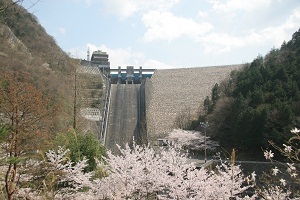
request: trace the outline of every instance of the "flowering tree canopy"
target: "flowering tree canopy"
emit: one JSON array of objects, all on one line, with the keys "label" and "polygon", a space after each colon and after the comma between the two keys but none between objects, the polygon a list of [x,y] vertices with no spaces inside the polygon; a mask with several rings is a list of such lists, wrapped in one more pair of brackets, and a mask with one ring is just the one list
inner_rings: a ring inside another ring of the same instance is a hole
[{"label": "flowering tree canopy", "polygon": [[[204,168],[196,168],[194,164],[189,162],[186,154],[182,154],[177,147],[170,146],[166,149],[160,149],[159,152],[148,146],[144,147],[134,144],[132,148],[127,145],[124,150],[119,147],[121,155],[113,155],[110,151],[104,164],[98,163],[107,170],[107,177],[93,179],[92,173],[84,173],[84,169],[87,164],[85,159],[77,164],[72,163],[67,159],[68,150],[60,148],[56,151],[47,151],[45,160],[40,162],[33,162],[36,168],[43,165],[46,173],[42,181],[44,186],[37,191],[27,187],[20,187],[17,194],[19,198],[26,197],[36,199],[43,199],[42,195],[58,199],[80,199],[84,198],[93,199],[174,199],[228,199],[232,197],[239,198],[241,193],[254,185],[247,184],[239,166],[224,163],[214,171],[209,171]],[[36,180],[37,176],[22,175],[23,180],[28,182]],[[55,185],[50,187],[50,183],[46,181],[48,176]],[[255,195],[251,197],[246,196],[249,199],[254,199]],[[254,176],[248,180],[253,180]]]},{"label": "flowering tree canopy", "polygon": [[206,140],[206,149],[209,151],[214,151],[219,146],[217,142],[210,139],[210,137],[204,136],[201,132],[195,131],[190,131],[179,129],[174,129],[173,131],[169,133],[169,135],[165,138],[168,140],[179,144],[189,149],[196,150],[204,150],[205,148],[205,138]]},{"label": "flowering tree canopy", "polygon": [[[115,155],[108,151],[108,164],[109,174],[106,178],[93,181],[97,187],[96,192],[102,195],[102,198],[115,199],[126,199],[130,198],[137,199],[150,199],[154,197],[160,199],[228,199],[232,197],[239,198],[239,195],[252,186],[247,184],[239,166],[235,166],[224,163],[214,171],[209,171],[204,168],[196,168],[194,164],[188,161],[187,155],[181,153],[180,148],[170,146],[166,149],[162,148],[157,151],[148,146],[144,147],[135,144],[131,149],[127,144],[126,149],[120,149],[121,155]],[[248,179],[254,181],[254,176]],[[255,197],[255,194],[251,197],[246,197],[250,199]]]},{"label": "flowering tree canopy", "polygon": [[[300,152],[299,148],[300,142],[300,129],[295,128],[290,131],[293,135],[288,142],[288,144],[284,144],[280,147],[271,142],[271,145],[276,149],[289,160],[290,163],[284,163],[285,169],[279,169],[276,165],[273,169],[272,168],[267,180],[266,186],[259,191],[264,198],[269,199],[290,199],[291,195],[295,196],[300,195],[299,191],[299,164],[300,160],[299,158]],[[264,153],[265,159],[274,162],[275,160],[275,154],[270,150],[265,150]],[[292,187],[297,187],[296,191],[291,191]]]},{"label": "flowering tree canopy", "polygon": [[[189,161],[187,154],[182,153],[181,146],[171,145],[163,148],[155,149],[149,146],[141,146],[134,144],[130,148],[127,144],[124,149],[119,148],[121,154],[115,155],[109,152],[107,158],[102,163],[98,160],[98,167],[106,171],[106,176],[101,178],[94,176],[94,172],[85,173],[84,169],[87,165],[86,158],[76,164],[71,162],[68,157],[68,150],[61,147],[56,151],[51,150],[46,153],[46,157],[43,161],[29,160],[27,165],[22,169],[24,173],[17,174],[21,183],[27,183],[18,185],[16,196],[20,198],[37,199],[45,199],[45,197],[55,199],[257,199],[261,198],[266,199],[297,199],[298,194],[291,190],[291,186],[292,181],[299,182],[297,165],[294,162],[285,164],[286,169],[276,166],[271,169],[270,177],[273,180],[262,186],[256,185],[256,173],[252,172],[248,177],[243,174],[240,166],[235,164],[235,154],[233,150],[231,161],[222,161],[214,168],[209,170],[203,167],[197,167]],[[297,147],[288,145],[283,145],[282,152],[299,153]],[[275,155],[271,150],[267,150],[263,153],[267,159],[273,161]],[[41,185],[35,189],[28,187],[39,179],[41,179]],[[41,173],[30,173],[30,167],[37,171],[41,168]],[[291,178],[287,179],[287,175]]]}]

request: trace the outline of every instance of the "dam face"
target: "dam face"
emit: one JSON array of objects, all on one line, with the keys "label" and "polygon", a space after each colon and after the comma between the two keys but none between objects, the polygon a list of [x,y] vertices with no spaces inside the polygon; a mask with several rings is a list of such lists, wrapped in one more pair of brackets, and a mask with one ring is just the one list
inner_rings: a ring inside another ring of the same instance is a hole
[{"label": "dam face", "polygon": [[116,84],[111,84],[109,109],[108,116],[107,131],[105,139],[105,146],[115,153],[119,153],[116,144],[118,144],[123,148],[126,143],[132,145],[134,137],[138,145],[147,142],[151,144],[156,144],[158,139],[166,137],[169,132],[176,128],[175,123],[177,116],[183,113],[188,113],[196,119],[203,110],[203,103],[206,96],[211,96],[211,91],[214,85],[228,78],[232,71],[241,69],[244,65],[230,65],[228,66],[202,67],[194,68],[175,69],[155,70],[150,78],[142,79],[141,84],[131,80],[127,72],[125,82],[120,80],[123,75],[114,79],[119,80]]},{"label": "dam face", "polygon": [[160,70],[156,70],[150,79],[146,80],[145,90],[146,104],[146,111],[147,131],[148,141],[152,143],[157,141],[157,139],[165,137],[175,127],[174,125],[176,117],[183,112],[189,112],[193,116],[198,116],[203,109],[202,105],[206,96],[211,96],[211,90],[216,83],[219,83],[230,75],[231,71],[241,69],[244,65],[229,65],[227,66],[201,67],[195,68],[172,69]]},{"label": "dam face", "polygon": [[115,153],[119,153],[116,144],[119,144],[123,149],[127,142],[130,146],[134,137],[139,134],[139,124],[142,113],[140,103],[140,84],[111,84],[111,100],[109,114],[109,124],[108,122],[106,141],[105,143],[107,148],[111,150]]}]

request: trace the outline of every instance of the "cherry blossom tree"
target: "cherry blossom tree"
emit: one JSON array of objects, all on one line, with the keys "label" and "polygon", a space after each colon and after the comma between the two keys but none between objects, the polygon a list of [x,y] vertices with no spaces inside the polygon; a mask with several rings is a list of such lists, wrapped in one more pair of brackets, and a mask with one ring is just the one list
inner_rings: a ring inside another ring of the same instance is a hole
[{"label": "cherry blossom tree", "polygon": [[[118,145],[120,151],[120,155],[115,155],[108,151],[108,158],[105,162],[109,163],[108,171],[108,177],[95,181],[99,188],[96,190],[101,191],[106,191],[102,193],[103,197],[111,199],[124,199],[132,197],[138,198],[146,198],[162,190],[165,186],[165,182],[168,177],[168,170],[158,154],[152,148],[148,147],[144,148],[138,145],[134,145],[131,149],[127,144],[125,149],[121,149]],[[166,173],[161,173],[159,177],[158,174],[162,171]]]},{"label": "cherry blossom tree", "polygon": [[269,174],[266,174],[267,178],[267,184],[261,188],[258,188],[259,195],[266,199],[298,199],[294,196],[300,196],[298,189],[293,189],[293,185],[298,185],[295,187],[299,187],[299,165],[300,160],[299,158],[300,152],[299,148],[300,142],[300,129],[295,128],[290,131],[293,135],[288,142],[288,144],[284,144],[280,147],[271,142],[269,143],[290,161],[289,163],[281,163],[276,161],[274,152],[271,150],[265,150],[264,153],[265,158],[270,161],[275,163],[279,163],[285,167],[280,169],[275,165],[271,170]]},{"label": "cherry blossom tree", "polygon": [[[92,172],[84,173],[84,169],[87,165],[87,159],[84,159],[76,163],[71,162],[68,157],[69,149],[66,150],[62,147],[58,147],[58,151],[50,150],[46,153],[45,159],[40,161],[31,159],[25,164],[27,164],[24,168],[25,173],[19,175],[21,182],[31,182],[34,187],[19,187],[17,195],[20,198],[28,197],[34,199],[43,199],[47,198],[54,199],[77,199],[81,195],[81,191],[86,188],[93,188],[91,180],[93,174]],[[90,194],[87,191],[85,194],[86,195]],[[35,184],[36,182],[41,184]]]},{"label": "cherry blossom tree", "polygon": [[[233,150],[231,155],[231,159],[227,161],[220,161],[215,168],[207,169],[202,166],[197,166],[189,160],[188,155],[182,151],[182,146],[178,145],[170,145],[166,147],[154,148],[147,146],[141,146],[134,143],[131,148],[127,144],[124,149],[118,146],[120,153],[116,155],[109,151],[107,157],[104,162],[98,161],[98,167],[106,171],[106,177],[100,178],[93,176],[94,172],[85,173],[84,169],[87,165],[86,159],[73,164],[68,157],[69,150],[59,147],[56,151],[52,150],[48,151],[45,155],[45,159],[41,160],[32,159],[27,161],[25,166],[21,167],[17,175],[22,183],[28,182],[25,184],[20,184],[16,194],[18,198],[37,199],[113,199],[257,199],[261,198],[266,199],[297,199],[295,191],[291,191],[291,180],[299,181],[297,165],[295,163],[298,157],[299,151],[298,146],[294,143],[284,144],[281,150],[289,156],[291,162],[286,164],[286,169],[275,166],[271,169],[270,177],[273,178],[273,182],[269,182],[264,186],[260,187],[256,185],[256,176],[255,171],[248,176],[243,174],[240,166],[235,164],[235,151]],[[267,159],[274,162],[275,154],[270,150],[265,150],[264,154]],[[294,136],[292,141],[297,139],[300,131],[297,129],[293,129]],[[30,183],[36,182],[40,180],[40,187],[33,188]],[[280,176],[280,174],[288,174],[290,179]],[[35,169],[36,173],[32,173],[29,169]]]},{"label": "cherry blossom tree", "polygon": [[[141,146],[134,144],[131,148],[127,145],[124,150],[119,147],[120,155],[115,155],[109,152],[105,164],[100,164],[107,170],[107,177],[92,179],[93,173],[84,173],[84,169],[87,165],[85,159],[75,164],[69,161],[68,156],[68,151],[61,147],[56,151],[51,150],[46,153],[46,159],[42,161],[31,161],[31,165],[37,168],[42,165],[46,175],[25,175],[21,176],[24,181],[33,181],[42,178],[42,187],[39,189],[33,189],[29,187],[18,188],[18,198],[44,199],[42,198],[65,199],[152,199],[224,199],[237,198],[253,199],[257,196],[240,196],[249,188],[254,186],[251,184],[247,184],[239,166],[235,166],[234,163],[223,163],[212,172],[204,168],[197,168],[193,163],[189,162],[187,155],[182,152],[180,147],[176,146],[170,146],[166,148],[154,149],[149,146]],[[247,180],[254,181],[255,174]],[[52,182],[47,181],[48,177]]]},{"label": "cherry blossom tree", "polygon": [[[93,172],[88,173],[84,173],[84,169],[87,165],[86,158],[76,164],[71,162],[68,158],[68,151],[59,146],[57,151],[50,150],[46,154],[46,158],[41,161],[31,161],[30,165],[36,169],[40,167],[44,170],[46,175],[37,174],[30,176],[26,166],[24,169],[26,173],[20,174],[20,178],[24,181],[34,181],[42,177],[42,187],[34,189],[29,187],[22,187],[18,189],[18,197],[37,199],[42,199],[45,197],[57,199],[255,199],[259,198],[270,199],[291,199],[291,192],[288,187],[289,183],[286,179],[277,177],[283,170],[274,166],[271,176],[277,178],[277,184],[269,184],[261,188],[256,188],[256,192],[247,197],[245,192],[256,187],[255,183],[256,175],[254,172],[247,177],[243,174],[240,166],[235,164],[235,151],[232,152],[232,157],[230,161],[220,162],[213,170],[209,170],[202,167],[197,167],[194,163],[190,162],[187,154],[182,151],[181,146],[169,146],[156,149],[149,146],[141,146],[134,144],[131,148],[127,145],[123,150],[118,146],[120,153],[116,156],[109,151],[104,163],[98,163],[98,167],[106,170],[107,177],[101,178],[93,178]],[[298,172],[294,162],[287,165],[287,171],[293,179],[298,177]],[[264,153],[267,158],[273,161],[274,155],[273,151],[267,150]],[[283,145],[285,151],[292,152],[294,147],[289,148],[288,145]]]},{"label": "cherry blossom tree", "polygon": [[[232,166],[229,164],[223,163],[213,171],[209,171],[204,168],[197,168],[193,163],[189,162],[187,155],[183,153],[177,146],[170,146],[166,148],[161,148],[155,151],[154,149],[148,146],[144,147],[134,144],[131,149],[128,145],[123,149],[119,148],[121,155],[114,155],[109,151],[107,160],[109,172],[107,177],[103,179],[99,179],[94,181],[97,188],[95,193],[102,194],[101,198],[114,199],[149,199],[153,198],[164,199],[226,199],[237,197],[253,185],[247,185],[244,177],[239,166]],[[251,197],[244,197],[250,199],[255,199],[255,194]],[[254,181],[254,176],[248,180]]]},{"label": "cherry blossom tree", "polygon": [[165,138],[169,141],[177,143],[186,148],[192,150],[204,150],[205,148],[205,138],[206,140],[206,149],[209,151],[215,151],[216,149],[219,145],[216,141],[211,140],[210,137],[204,136],[201,132],[195,131],[190,131],[179,129],[174,129],[173,131],[169,133],[169,135]]}]

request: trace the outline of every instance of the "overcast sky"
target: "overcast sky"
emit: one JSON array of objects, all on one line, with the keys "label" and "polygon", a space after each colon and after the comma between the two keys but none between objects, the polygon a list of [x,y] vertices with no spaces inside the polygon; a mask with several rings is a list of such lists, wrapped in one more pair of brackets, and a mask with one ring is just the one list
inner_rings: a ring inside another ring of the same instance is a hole
[{"label": "overcast sky", "polygon": [[[87,48],[92,52],[96,50],[107,51],[112,67],[133,65],[151,68],[179,68],[237,64],[250,62],[259,55],[264,55],[273,48],[279,48],[284,40],[290,40],[293,33],[300,28],[300,0],[295,0],[41,0],[33,7],[28,10],[33,13],[48,33],[54,37],[57,43],[65,52],[70,53],[74,57],[87,59]],[[25,0],[23,6],[28,9],[30,4],[37,0]]]}]

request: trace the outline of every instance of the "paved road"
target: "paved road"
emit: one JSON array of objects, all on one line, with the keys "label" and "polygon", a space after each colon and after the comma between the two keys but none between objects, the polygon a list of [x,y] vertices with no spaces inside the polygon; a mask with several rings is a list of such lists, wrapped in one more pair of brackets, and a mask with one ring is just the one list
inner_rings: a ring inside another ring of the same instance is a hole
[{"label": "paved road", "polygon": [[139,104],[139,96],[140,84],[111,84],[111,100],[109,114],[108,124],[106,138],[106,148],[110,149],[114,153],[118,153],[118,150],[116,146],[116,143],[123,147],[127,144],[125,143],[132,144],[133,135],[137,135],[139,123],[139,109],[140,111]]}]

